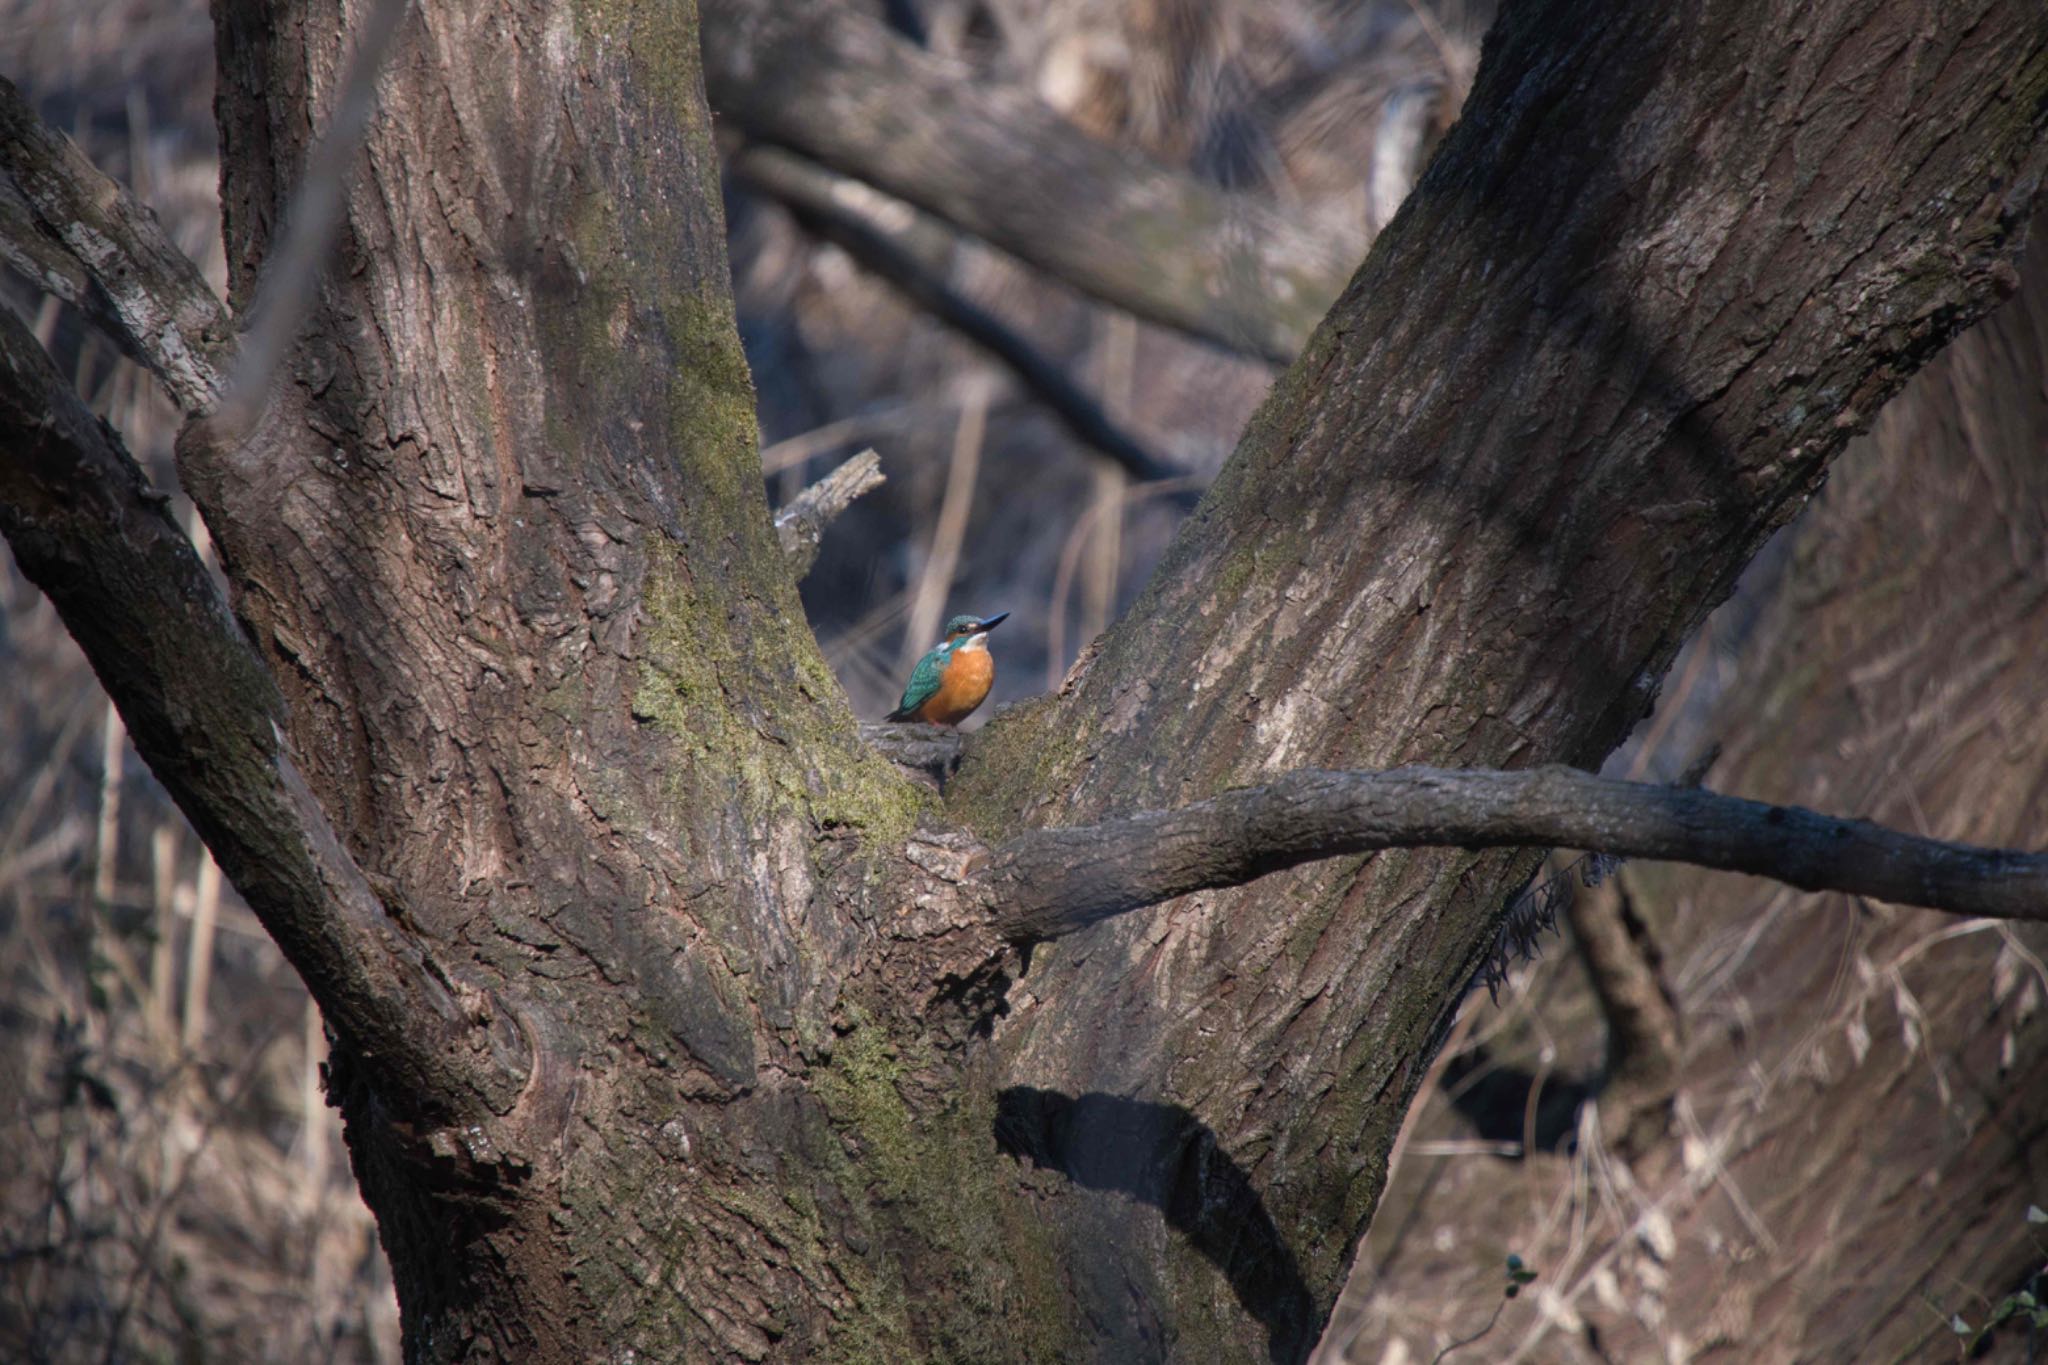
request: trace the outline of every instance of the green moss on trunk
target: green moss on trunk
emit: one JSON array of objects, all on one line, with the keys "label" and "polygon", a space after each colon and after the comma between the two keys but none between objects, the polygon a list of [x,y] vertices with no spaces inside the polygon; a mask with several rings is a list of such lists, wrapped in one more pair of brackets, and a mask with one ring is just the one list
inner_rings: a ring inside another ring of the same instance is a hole
[{"label": "green moss on trunk", "polygon": [[830,1059],[814,1074],[812,1091],[824,1105],[846,1152],[847,1193],[866,1198],[877,1237],[886,1240],[923,1358],[946,1362],[1052,1362],[1070,1359],[1077,1348],[1064,1312],[1054,1241],[1011,1183],[1012,1163],[997,1151],[993,1133],[996,1114],[992,1079],[939,1054],[915,1034],[889,1033],[856,1008]]}]

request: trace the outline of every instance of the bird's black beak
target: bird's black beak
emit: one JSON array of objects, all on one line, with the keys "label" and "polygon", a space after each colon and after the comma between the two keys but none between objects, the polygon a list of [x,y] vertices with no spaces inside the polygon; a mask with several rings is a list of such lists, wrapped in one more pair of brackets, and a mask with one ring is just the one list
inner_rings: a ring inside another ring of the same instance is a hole
[{"label": "bird's black beak", "polygon": [[991,629],[1005,620],[1011,613],[1003,612],[979,621],[978,630],[985,631]]}]

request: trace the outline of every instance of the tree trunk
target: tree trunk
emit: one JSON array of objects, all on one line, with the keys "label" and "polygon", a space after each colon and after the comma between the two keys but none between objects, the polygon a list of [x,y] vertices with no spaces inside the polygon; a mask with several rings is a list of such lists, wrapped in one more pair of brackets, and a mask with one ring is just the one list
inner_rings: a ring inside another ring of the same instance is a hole
[{"label": "tree trunk", "polygon": [[[856,1187],[841,1196],[813,1166],[836,1159],[827,1108],[803,1086],[869,924],[862,901],[822,890],[859,840],[901,842],[923,797],[860,744],[842,696],[816,652],[761,501],[752,390],[732,318],[714,152],[697,76],[697,32],[688,6],[565,7],[421,5],[408,16],[347,201],[343,238],[280,390],[250,434],[201,425],[181,445],[182,468],[222,550],[240,614],[288,696],[291,743],[348,849],[480,1016],[510,1015],[536,1062],[509,1106],[391,1092],[378,1061],[339,1037],[329,1081],[397,1279],[411,1358],[589,1359],[612,1354],[759,1354],[773,1338],[820,1345],[840,1320],[888,1331],[885,1292],[844,1249],[871,1217]],[[245,310],[343,57],[338,12],[285,21],[273,5],[217,7],[226,230],[235,304]]]},{"label": "tree trunk", "polygon": [[[1953,921],[1833,896],[1825,914],[1785,915],[1741,880],[1689,884],[1676,869],[1660,869],[1643,894],[1665,917],[1669,945],[1690,955],[1692,979],[1727,946],[1728,926],[1754,921],[1760,931],[1742,961],[1730,960],[1683,1068],[1705,1127],[1734,1126],[1725,1172],[1778,1246],[1775,1254],[1741,1255],[1756,1239],[1722,1199],[1700,1200],[1676,1218],[1672,1282],[1690,1285],[1662,1330],[1703,1343],[1719,1331],[1751,1359],[1911,1360],[1938,1357],[1955,1343],[1949,1315],[1981,1328],[1993,1302],[2019,1287],[2044,1259],[2025,1215],[2048,1157],[2048,1029],[2039,927]],[[2037,847],[2048,841],[2048,670],[2048,390],[2048,224],[2038,219],[2021,295],[1952,346],[1874,425],[1872,438],[1828,488],[1819,522],[1801,537],[1786,596],[1764,624],[1742,674],[1773,681],[1742,698],[1716,782],[1787,799],[1850,806],[1943,835]],[[1613,1350],[1632,1355],[1638,1323],[1603,1323]]]},{"label": "tree trunk", "polygon": [[[1374,1232],[1332,1337],[1352,1345],[1332,1358],[1375,1361],[1399,1339],[1425,1354],[1483,1321],[1509,1247],[1536,1265],[1565,1310],[1507,1315],[1479,1354],[1543,1360],[1570,1349],[1551,1334],[1577,1319],[1580,1345],[1613,1360],[1694,1359],[1891,1361],[1941,1359],[1955,1343],[1951,1314],[1975,1329],[2042,1261],[2026,1217],[2048,1149],[2048,983],[2038,965],[2048,940],[2039,927],[1953,920],[1830,895],[1816,913],[1753,881],[1636,864],[1625,875],[1633,907],[1648,923],[1689,1028],[1678,1058],[1678,1092],[1692,1117],[1621,1169],[1596,1153],[1407,1163],[1383,1223],[1451,1232],[1444,1244]],[[1844,458],[1797,534],[1791,562],[1707,726],[1730,745],[1710,773],[1716,785],[1933,826],[1932,833],[2037,847],[2048,841],[2048,738],[2036,720],[2048,707],[2048,490],[2048,224],[2037,219],[2021,294],[1920,373]],[[1570,1038],[1595,1014],[1568,956],[1553,954],[1530,989],[1549,1037]],[[1496,1063],[1513,1067],[1521,1054],[1510,1021],[1486,1020]],[[1465,1123],[1432,1105],[1417,1138],[1469,1138]],[[1583,1236],[1546,1216],[1577,1184]],[[1599,1097],[1606,1150],[1618,1146],[1609,1075]],[[2026,1329],[2007,1327],[2014,1353]]]},{"label": "tree trunk", "polygon": [[[1940,326],[1941,306],[1911,299],[1904,274],[1816,246],[1871,211],[1860,239],[1904,245],[1900,219],[1919,213],[1912,173],[1949,97],[1941,70],[1992,29],[1943,25],[1945,57],[1926,45],[1915,6],[1769,20],[1718,5],[1682,18],[1655,7],[1593,13],[1518,4],[1498,20],[1463,118],[1306,352],[1281,381],[1141,600],[1048,702],[985,732],[949,801],[987,833],[1186,801],[1297,766],[1597,764],[1649,708],[1671,657],[1769,532],[1799,511],[1833,454],[1894,387],[1878,376],[1925,358],[1903,319]],[[1065,1149],[1156,1153],[1130,1185],[1142,1210],[1082,1176],[1045,1194],[1076,1295],[1123,1352],[1228,1358],[1305,1352],[1380,1193],[1387,1151],[1459,998],[1495,951],[1504,895],[1533,869],[1534,857],[1437,853],[1335,860],[1113,923],[1041,950],[996,1040],[1008,1085],[1068,1096]],[[1896,91],[1852,118],[1833,105],[1848,86]],[[1847,359],[1881,338],[1899,349],[1876,372]],[[1671,152],[1656,131],[1682,127],[1697,155]],[[1904,288],[1883,301],[1851,281],[1884,277]],[[1260,1219],[1244,1220],[1231,1189],[1258,1191]]]},{"label": "tree trunk", "polygon": [[[1824,5],[1781,16],[1732,0],[1678,16],[1635,5],[1517,4],[1492,38],[1463,123],[1257,421],[1142,603],[1059,695],[989,729],[942,800],[867,749],[807,630],[760,494],[751,389],[733,323],[691,7],[447,1],[408,11],[346,199],[340,248],[258,421],[202,420],[181,441],[181,469],[221,548],[239,616],[284,693],[284,746],[387,918],[373,933],[425,953],[419,992],[460,1004],[453,1042],[390,1030],[396,993],[362,1000],[305,970],[335,1037],[329,1084],[396,1273],[410,1358],[1297,1359],[1310,1349],[1378,1196],[1388,1146],[1456,999],[1494,953],[1502,899],[1530,856],[1455,854],[1340,859],[1019,950],[974,898],[984,845],[1020,829],[1181,802],[1305,764],[1595,762],[1647,707],[1674,648],[1901,379],[2005,288],[2048,125],[2048,16],[2029,6]],[[344,62],[342,17],[218,0],[223,189],[234,304],[248,311]],[[277,933],[322,907],[284,900],[268,910]]]}]

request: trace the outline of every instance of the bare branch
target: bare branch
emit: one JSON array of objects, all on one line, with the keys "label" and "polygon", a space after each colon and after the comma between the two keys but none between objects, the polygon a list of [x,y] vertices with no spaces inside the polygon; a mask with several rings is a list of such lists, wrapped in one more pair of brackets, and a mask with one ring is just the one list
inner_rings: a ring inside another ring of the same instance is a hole
[{"label": "bare branch", "polygon": [[1681,1060],[1682,1021],[1661,972],[1655,940],[1636,909],[1626,868],[1599,885],[1577,887],[1565,906],[1574,939],[1608,1031],[1599,1107],[1601,1121],[1608,1144],[1629,1158],[1646,1150],[1667,1131]]},{"label": "bare branch", "polygon": [[[209,415],[225,405],[234,408],[232,426],[245,425],[260,407],[272,375],[305,315],[338,223],[348,167],[361,145],[374,104],[376,80],[392,48],[410,0],[379,0],[365,21],[326,132],[312,151],[291,206],[282,243],[265,264],[250,314],[250,330],[239,348],[227,312],[194,265],[166,236],[151,211],[124,188],[98,171],[76,146],[44,125],[13,85],[0,78],[0,163],[43,228],[41,236],[0,198],[0,258],[49,291],[76,305],[127,353],[151,368],[187,417]],[[55,244],[80,267],[67,270]]]},{"label": "bare branch", "polygon": [[865,449],[807,488],[774,514],[773,522],[781,547],[796,577],[801,579],[814,564],[825,530],[852,502],[885,481],[876,451]]},{"label": "bare branch", "polygon": [[381,900],[342,847],[280,738],[283,703],[266,668],[242,633],[191,545],[110,431],[92,418],[20,322],[0,310],[0,431],[7,437],[0,463],[0,525],[25,575],[47,593],[114,700],[136,745],[302,977],[335,1030],[392,1069],[393,1095],[416,1094],[427,1111],[454,1116],[508,1107],[526,1074],[523,1044],[509,1020],[492,1018],[478,994],[465,1003]]},{"label": "bare branch", "polygon": [[913,304],[1001,360],[1078,440],[1110,459],[1142,483],[1175,477],[1179,472],[1121,427],[1046,354],[1001,319],[952,288],[923,245],[936,235],[940,249],[951,248],[953,234],[923,214],[868,187],[780,149],[755,146],[732,158],[731,167],[744,183],[783,204],[806,230],[843,248],[854,260],[896,288]]},{"label": "bare branch", "polygon": [[124,188],[100,172],[70,140],[46,127],[12,84],[0,78],[0,165],[42,227],[43,241],[61,247],[81,268],[77,275],[62,269],[50,253],[22,233],[31,226],[13,215],[0,214],[0,227],[12,244],[6,259],[45,288],[77,305],[95,325],[109,331],[124,352],[142,359],[187,416],[210,412],[219,402],[234,341],[229,315],[193,262],[173,244],[151,211]]},{"label": "bare branch", "polygon": [[908,43],[870,16],[827,0],[707,0],[702,7],[706,87],[715,110],[757,141],[782,145],[916,205],[1108,303],[1236,350],[1283,362],[1296,353],[1364,255],[1364,241],[1323,241],[1260,204],[1232,195],[1087,136],[1029,91],[967,79],[956,65]]},{"label": "bare branch", "polygon": [[82,315],[129,359],[148,368],[151,363],[130,334],[105,291],[70,251],[41,230],[31,207],[7,179],[0,176],[0,260],[36,287],[77,308]]},{"label": "bare branch", "polygon": [[1874,824],[1688,789],[1610,780],[1561,766],[1509,772],[1408,767],[1381,772],[1303,771],[1176,810],[1026,834],[996,849],[979,875],[995,904],[998,926],[1013,939],[1045,939],[1190,892],[1234,885],[1308,861],[1397,847],[1568,847],[1752,873],[1808,890],[1836,890],[1961,914],[2048,921],[2048,855],[1985,849],[1902,834]]}]

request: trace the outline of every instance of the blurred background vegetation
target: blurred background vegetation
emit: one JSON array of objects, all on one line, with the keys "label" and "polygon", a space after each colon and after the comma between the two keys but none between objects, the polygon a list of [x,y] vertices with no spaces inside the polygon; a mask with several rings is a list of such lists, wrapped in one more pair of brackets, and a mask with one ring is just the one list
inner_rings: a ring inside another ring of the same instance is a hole
[{"label": "blurred background vegetation", "polygon": [[[1783,914],[1786,893],[1634,870],[1599,890],[1558,896],[1568,940],[1468,1003],[1394,1153],[1395,1177],[1322,1354],[1326,1360],[1424,1361],[1489,1320],[1510,1251],[1539,1273],[1471,1359],[1755,1358],[1769,1292],[1702,1306],[1711,1266],[1673,1283],[1687,1244],[1795,1263],[1835,1235],[1730,1169],[1769,1147],[1730,1115],[1798,1114],[1849,1065],[1892,1056],[1891,1084],[1933,1096],[1919,1168],[1938,1169],[1944,1124],[1976,1133],[1971,1107],[2002,1116],[2012,1150],[1977,1162],[2028,1168],[2048,1127],[2001,1096],[2041,1064],[2042,938],[1859,906],[1808,919]],[[0,564],[0,1357],[38,1360],[396,1360],[397,1307],[319,1080],[320,1026],[296,980],[141,765],[54,611]],[[734,174],[727,199],[735,296],[758,391],[768,501],[777,505],[863,447],[876,448],[888,481],[833,526],[802,592],[810,620],[859,713],[879,718],[947,614],[1013,612],[997,639],[997,706],[1049,689],[1144,584],[1190,501],[1226,458],[1274,371],[1095,304],[989,248],[931,227],[918,254],[938,280],[1055,368],[1171,477],[1146,483],[1076,436],[1025,381],[787,207]],[[2021,648],[1911,725],[1950,650],[1920,635],[1937,557],[1898,557],[1915,532],[1958,534],[1939,512],[2003,491],[2021,589],[1999,580],[2006,643],[2043,628],[2039,477],[1920,469],[1871,454],[1832,524],[1814,519],[1766,556],[1675,668],[1661,709],[1612,770],[1672,779],[1721,741],[1760,797],[1815,800],[1801,754],[1831,752],[1846,775],[1827,804],[1918,828],[1912,806],[1937,785],[1984,817],[1925,831],[2040,846],[2042,742],[2007,736],[1995,791],[1974,788],[1969,718],[2034,705]],[[968,68],[1036,91],[1078,125],[1365,244],[1389,216],[1471,81],[1488,7],[1444,0],[878,0],[874,8]],[[0,69],[107,171],[135,188],[221,288],[210,21],[199,0],[0,0]],[[3,292],[167,490],[176,417],[146,377],[54,302],[9,279]],[[1621,924],[1668,1008],[1662,1056],[1620,1067],[1594,939]],[[1982,1319],[2013,1277],[2008,1256],[1951,1268],[1920,1314],[1946,1352],[1952,1313]],[[2024,1246],[2025,1181],[2000,1175],[1960,1209],[2012,1225],[2000,1246]],[[1884,674],[1857,699],[1813,680],[1862,649]],[[1841,599],[1872,580],[1895,589],[1885,604]]]}]

